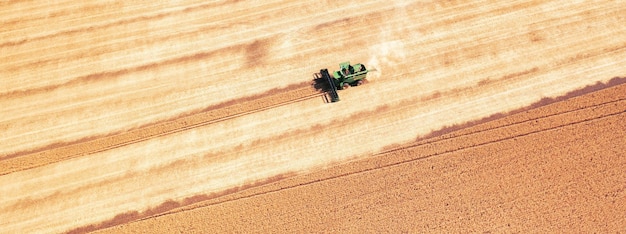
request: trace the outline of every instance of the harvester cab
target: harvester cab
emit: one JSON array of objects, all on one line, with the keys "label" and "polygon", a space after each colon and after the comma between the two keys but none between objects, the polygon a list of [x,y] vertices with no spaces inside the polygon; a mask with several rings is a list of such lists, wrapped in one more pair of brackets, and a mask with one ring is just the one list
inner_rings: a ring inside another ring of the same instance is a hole
[{"label": "harvester cab", "polygon": [[340,68],[338,71],[334,71],[332,78],[329,74],[327,69],[320,70],[320,74],[322,75],[323,79],[329,83],[329,94],[331,98],[331,102],[339,101],[337,90],[347,89],[351,86],[357,86],[363,84],[367,82],[366,77],[367,73],[369,72],[364,65],[359,63],[352,65],[348,62],[344,62],[339,64]]}]

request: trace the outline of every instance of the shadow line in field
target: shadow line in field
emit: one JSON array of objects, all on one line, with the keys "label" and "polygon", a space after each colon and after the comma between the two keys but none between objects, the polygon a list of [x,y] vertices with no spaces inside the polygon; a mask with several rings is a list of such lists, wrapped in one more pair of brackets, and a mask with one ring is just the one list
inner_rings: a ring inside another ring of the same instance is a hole
[{"label": "shadow line in field", "polygon": [[623,84],[626,84],[626,77],[614,77],[606,83],[598,82],[593,85],[589,85],[579,89],[569,92],[564,95],[553,98],[545,97],[534,103],[526,107],[521,108],[505,113],[497,113],[487,117],[457,125],[447,126],[423,136],[417,138],[416,141],[419,141],[441,136],[466,128],[496,120],[508,116],[544,106],[569,99],[575,97],[580,96],[604,89]]},{"label": "shadow line in field", "polygon": [[[172,210],[196,203],[209,201],[226,195],[231,194],[255,187],[268,184],[297,175],[295,172],[277,176],[257,182],[229,189],[216,193],[212,193],[208,195],[198,195],[187,198],[179,202],[169,200],[158,206],[142,212],[136,211],[131,211],[120,214],[116,216],[112,219],[98,224],[93,224],[71,230],[69,233],[84,233],[115,226],[144,219],[170,214]],[[445,127],[418,138],[409,146],[397,145],[393,145],[386,147],[376,155],[384,154],[399,150],[403,150],[420,145],[420,141],[426,140],[445,135],[459,130],[495,120],[530,110],[566,100],[571,98],[591,93],[619,85],[626,84],[626,77],[614,77],[606,83],[598,82],[593,85],[589,85],[580,89],[569,92],[564,95],[553,98],[544,98],[528,106],[505,113],[499,113],[478,120],[472,121],[462,124]],[[541,131],[534,131],[524,134],[505,137],[499,140],[491,141],[480,144],[478,146],[497,142],[503,139],[510,139],[514,137],[530,135]],[[573,108],[574,110],[561,111],[555,114],[550,114],[538,118],[545,118],[564,113],[568,113],[583,108],[593,108],[593,104],[592,106]],[[582,123],[594,119],[585,119],[579,121],[550,128],[548,129],[554,129],[565,126]],[[356,173],[349,173],[349,174],[313,181],[304,185],[353,174]],[[599,119],[624,113],[620,112],[598,117]],[[503,125],[503,127],[509,127],[526,121]],[[248,195],[247,197],[261,195],[266,193]],[[608,101],[600,104],[612,103],[617,101]],[[292,188],[293,186],[280,189],[279,190]],[[387,109],[390,107],[386,106],[382,109]],[[485,130],[480,130],[476,132],[481,132]]]},{"label": "shadow line in field", "polygon": [[67,232],[69,234],[88,233],[97,230],[115,226],[149,217],[175,209],[196,203],[209,200],[242,191],[250,188],[272,183],[295,175],[295,173],[285,173],[259,181],[227,189],[222,191],[209,194],[205,194],[197,195],[186,198],[181,201],[168,200],[165,202],[155,207],[146,210],[142,212],[134,211],[130,211],[116,215],[115,217],[107,221],[97,224],[93,224],[73,229]]}]

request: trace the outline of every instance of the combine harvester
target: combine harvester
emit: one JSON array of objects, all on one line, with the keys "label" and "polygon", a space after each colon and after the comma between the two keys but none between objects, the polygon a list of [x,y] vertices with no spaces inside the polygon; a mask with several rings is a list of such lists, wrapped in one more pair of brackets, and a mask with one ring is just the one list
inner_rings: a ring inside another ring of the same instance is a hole
[{"label": "combine harvester", "polygon": [[326,69],[321,69],[320,72],[322,79],[329,83],[329,94],[331,98],[331,102],[336,102],[340,100],[336,90],[348,89],[351,86],[358,86],[367,82],[366,76],[369,71],[375,71],[375,69],[369,70],[366,69],[365,65],[358,63],[350,66],[350,62],[344,62],[340,64],[340,70],[334,72],[332,78]]}]

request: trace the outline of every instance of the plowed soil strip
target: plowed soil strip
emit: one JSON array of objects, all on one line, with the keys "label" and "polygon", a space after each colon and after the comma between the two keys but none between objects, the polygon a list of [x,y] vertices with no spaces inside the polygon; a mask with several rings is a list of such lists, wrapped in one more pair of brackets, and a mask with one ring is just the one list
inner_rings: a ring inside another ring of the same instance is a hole
[{"label": "plowed soil strip", "polygon": [[[461,231],[498,228],[502,230],[554,230],[562,226],[566,228],[612,231],[622,229],[616,223],[625,219],[619,211],[624,206],[622,177],[619,168],[624,160],[608,161],[620,156],[614,150],[623,150],[622,146],[612,149],[601,148],[620,141],[615,137],[624,137],[623,132],[611,132],[613,126],[624,130],[625,124],[619,120],[626,117],[626,112],[604,113],[587,120],[565,121],[555,126],[542,118],[539,124],[546,125],[538,131],[524,132],[524,126],[504,127],[511,134],[499,139],[497,143],[485,142],[481,145],[469,144],[457,148],[448,144],[449,151],[432,154],[439,157],[431,161],[416,162],[431,154],[430,149],[422,147],[381,155],[373,160],[367,160],[334,168],[309,175],[284,180],[267,186],[254,188],[241,193],[215,200],[198,209],[182,211],[102,230],[117,233],[134,233],[140,230],[201,230],[214,227],[220,232],[272,229],[279,226],[283,230],[353,230],[367,228],[391,228],[378,226],[392,219],[401,219],[400,223],[387,223],[403,230],[421,228],[428,230],[452,230]],[[599,144],[600,149],[584,150],[579,141],[595,135],[583,131],[605,132],[589,142]],[[516,155],[501,155],[493,150],[509,147],[505,152],[522,151]],[[393,164],[383,163],[388,160],[408,157],[414,159]],[[362,222],[348,227],[335,225],[356,219]],[[364,182],[371,177],[391,177],[377,182]],[[536,142],[547,138],[554,140],[544,144]],[[476,195],[477,188],[487,188],[491,190],[477,192],[483,196]],[[586,223],[572,226],[574,220],[586,221]],[[439,225],[432,226],[431,219],[438,219]],[[463,139],[458,139],[453,144],[464,144]],[[331,222],[336,226],[314,224]],[[575,196],[574,200],[558,195]],[[377,184],[376,188],[369,188],[368,184]],[[373,219],[381,224],[367,223]],[[580,166],[572,165],[587,160]],[[388,210],[402,209],[399,213]],[[510,167],[521,166],[517,171]],[[399,218],[393,214],[407,215]],[[574,209],[562,209],[563,205]],[[550,153],[542,155],[543,149]],[[306,204],[313,201],[316,206]],[[563,146],[564,150],[554,149]],[[402,178],[400,183],[393,181]],[[590,173],[580,177],[581,173]],[[555,212],[546,216],[546,212]]]},{"label": "plowed soil strip", "polygon": [[[497,121],[497,126],[487,122],[485,126],[479,125],[462,130],[463,134],[453,133],[436,138],[430,139],[384,152],[369,160],[365,160],[350,162],[334,167],[323,173],[325,176],[313,177],[307,174],[308,179],[301,181],[300,177],[291,178],[277,183],[259,187],[181,208],[143,219],[136,222],[147,222],[156,217],[191,211],[200,208],[262,195],[333,179],[344,177],[395,166],[442,155],[514,139],[518,137],[527,136],[547,131],[555,131],[561,128],[599,120],[615,116],[626,116],[626,98],[622,97],[626,92],[626,84],[620,86],[601,91],[600,99],[605,101],[591,101],[591,105],[582,103],[587,95],[570,100],[559,102],[522,113],[509,116]],[[583,105],[575,105],[571,103],[582,104]]]},{"label": "plowed soil strip", "polygon": [[262,97],[248,101],[244,99],[241,103],[237,103],[184,117],[156,124],[114,135],[86,141],[37,152],[21,156],[10,157],[0,161],[0,175],[3,175],[19,171],[33,168],[85,155],[103,151],[123,146],[157,137],[175,133],[193,128],[242,116],[284,105],[322,96],[310,87],[302,87],[296,89],[267,96]]}]

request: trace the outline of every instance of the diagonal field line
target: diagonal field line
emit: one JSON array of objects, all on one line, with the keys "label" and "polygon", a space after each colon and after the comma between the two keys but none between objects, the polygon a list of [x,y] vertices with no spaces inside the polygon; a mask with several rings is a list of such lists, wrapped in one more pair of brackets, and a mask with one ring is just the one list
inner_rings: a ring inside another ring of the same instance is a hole
[{"label": "diagonal field line", "polygon": [[[96,153],[112,149],[121,147],[135,143],[179,132],[227,120],[251,114],[286,105],[319,97],[323,94],[318,93],[314,93],[301,97],[281,102],[268,106],[234,114],[214,119],[210,119],[193,124],[184,126],[160,133],[155,134],[129,141],[125,141],[120,143],[107,146],[88,151],[82,151],[82,152],[70,155],[66,155],[62,160],[66,160],[84,155]],[[19,168],[13,168],[0,172],[0,176],[20,171],[31,169],[37,167],[43,166],[48,164],[41,165],[33,164],[26,166],[21,163]],[[21,156],[0,158],[0,162],[6,160],[17,158],[27,157],[30,155],[40,153],[38,152],[33,153]],[[102,138],[98,138],[84,143],[77,143],[80,144],[88,144],[102,140]],[[176,119],[171,121],[167,121],[160,124],[158,126],[173,122],[179,121],[181,119]],[[71,144],[63,147],[70,147],[77,144]],[[196,115],[201,115],[206,112],[202,112]],[[154,129],[154,126],[150,127]]]},{"label": "diagonal field line", "polygon": [[[287,186],[276,189],[251,194],[222,201],[215,202],[185,210],[173,212],[168,212],[140,219],[130,222],[131,223],[166,215],[184,212],[204,207],[207,207],[216,205],[259,196],[278,192],[317,183],[365,173],[382,169],[389,168],[409,163],[464,150],[475,148],[509,140],[520,137],[528,136],[565,127],[603,119],[614,116],[625,114],[626,110],[622,110],[615,112],[611,112],[607,114],[602,114],[580,120],[528,132],[516,134],[500,138],[495,140],[487,141],[477,144],[453,149],[449,149],[444,151],[409,159],[387,164],[380,166],[341,174],[294,185]],[[511,124],[502,125],[498,127],[491,128],[491,130],[496,129],[502,129],[525,123],[531,121],[550,118],[563,114],[570,113],[586,109],[590,109],[605,105],[622,101],[626,99],[619,99],[621,100],[607,102],[557,113]],[[418,144],[410,146],[387,151],[374,155],[379,156],[391,153],[419,147],[426,144]],[[481,129],[481,131],[438,140],[428,143],[434,143],[449,140],[486,131]]]}]

